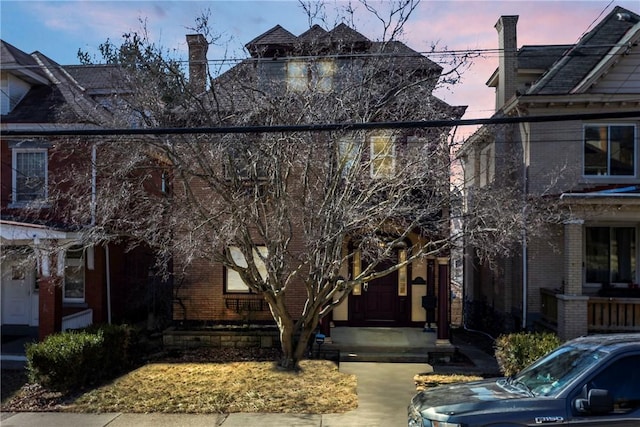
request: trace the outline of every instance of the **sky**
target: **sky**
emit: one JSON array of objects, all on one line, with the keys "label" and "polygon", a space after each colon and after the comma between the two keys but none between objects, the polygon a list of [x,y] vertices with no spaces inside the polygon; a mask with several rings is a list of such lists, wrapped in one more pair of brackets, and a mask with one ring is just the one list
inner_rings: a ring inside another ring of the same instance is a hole
[{"label": "sky", "polygon": [[[298,0],[172,1],[62,1],[0,0],[0,38],[27,53],[39,51],[62,65],[79,64],[77,55],[79,48],[93,56],[97,54],[97,47],[108,39],[118,44],[124,33],[141,30],[143,21],[152,41],[185,60],[187,53],[185,35],[194,32],[197,18],[207,14],[214,33],[221,35],[217,45],[210,47],[208,57],[210,61],[227,57],[242,58],[247,56],[242,47],[254,38],[278,24],[297,36],[309,28],[309,20]],[[400,40],[416,51],[428,53],[435,44],[437,51],[490,50],[482,57],[476,58],[462,76],[462,83],[439,91],[435,94],[450,104],[468,106],[464,119],[491,117],[494,106],[494,90],[485,84],[498,64],[498,56],[490,49],[497,49],[498,37],[494,26],[501,15],[519,15],[517,45],[558,44],[574,43],[617,5],[640,14],[640,1],[563,0],[548,1],[528,0],[489,1],[469,0],[423,0],[413,12],[405,26]],[[355,8],[354,18],[355,28],[370,39],[379,41],[383,34],[381,22],[363,8],[357,0],[351,0]],[[331,29],[342,11],[349,3],[345,0],[325,0],[326,21]],[[445,55],[434,55],[429,57],[447,68]],[[390,2],[380,2],[375,5],[381,12],[388,10]]]}]

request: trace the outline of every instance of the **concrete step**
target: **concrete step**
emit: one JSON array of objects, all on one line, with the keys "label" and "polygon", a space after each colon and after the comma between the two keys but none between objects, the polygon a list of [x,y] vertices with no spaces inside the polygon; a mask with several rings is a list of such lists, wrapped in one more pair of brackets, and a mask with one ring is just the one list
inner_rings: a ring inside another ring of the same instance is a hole
[{"label": "concrete step", "polygon": [[340,362],[368,362],[391,363],[429,363],[429,357],[428,353],[423,353],[403,352],[399,353],[395,352],[340,352]]}]

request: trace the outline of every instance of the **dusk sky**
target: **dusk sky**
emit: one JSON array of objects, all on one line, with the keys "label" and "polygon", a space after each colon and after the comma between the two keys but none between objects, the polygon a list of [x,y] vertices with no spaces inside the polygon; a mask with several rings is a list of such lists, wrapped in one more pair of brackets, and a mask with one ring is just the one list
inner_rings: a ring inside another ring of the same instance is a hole
[{"label": "dusk sky", "polygon": [[[185,35],[193,32],[196,18],[209,8],[214,32],[221,34],[221,45],[209,48],[209,61],[229,57],[241,58],[246,56],[242,49],[245,44],[278,23],[297,36],[309,28],[309,21],[297,1],[13,1],[1,0],[0,5],[0,38],[28,53],[39,51],[61,64],[78,64],[78,48],[95,55],[98,45],[108,39],[120,43],[122,33],[141,30],[140,20],[145,20],[153,42],[175,51],[180,58],[186,59]],[[498,39],[494,26],[500,15],[518,15],[518,45],[574,43],[602,17],[619,5],[640,14],[640,1],[485,1],[451,0],[447,1],[423,1],[414,12],[401,39],[412,49],[427,53],[436,42],[438,50],[497,49]],[[497,54],[489,51],[484,58],[477,59],[463,77],[463,83],[454,87],[450,91],[440,90],[437,95],[452,105],[469,105],[465,118],[482,118],[491,116],[494,102],[493,90],[484,85],[498,64]],[[356,30],[373,40],[382,38],[381,24],[360,6],[355,15]],[[348,5],[346,1],[326,0],[329,23],[336,22],[335,9]],[[447,58],[437,55],[429,57],[440,63]]]}]

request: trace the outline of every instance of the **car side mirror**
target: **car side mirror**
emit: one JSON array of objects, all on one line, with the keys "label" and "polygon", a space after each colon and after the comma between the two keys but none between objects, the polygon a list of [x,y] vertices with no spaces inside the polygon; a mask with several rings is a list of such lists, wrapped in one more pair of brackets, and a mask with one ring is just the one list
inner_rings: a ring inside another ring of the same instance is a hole
[{"label": "car side mirror", "polygon": [[577,411],[581,413],[587,413],[595,415],[606,414],[612,412],[614,408],[613,400],[607,389],[593,389],[588,391],[586,399],[583,397],[575,399],[574,406]]}]

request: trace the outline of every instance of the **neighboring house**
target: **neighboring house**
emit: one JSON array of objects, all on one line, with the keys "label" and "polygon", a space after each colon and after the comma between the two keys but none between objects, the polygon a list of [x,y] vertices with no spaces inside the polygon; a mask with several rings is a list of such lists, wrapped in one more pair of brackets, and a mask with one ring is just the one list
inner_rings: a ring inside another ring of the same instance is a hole
[{"label": "neighboring house", "polygon": [[[96,219],[87,217],[85,224],[70,220],[70,200],[65,195],[64,181],[67,174],[91,170],[92,157],[99,156],[99,148],[67,150],[64,138],[31,137],[27,138],[1,136],[1,215],[0,226],[2,255],[1,306],[3,335],[21,334],[37,330],[40,339],[61,330],[83,327],[91,324],[121,321],[138,321],[146,315],[146,289],[152,257],[147,251],[139,248],[129,251],[124,243],[94,245],[83,236],[83,227]],[[99,85],[100,73],[96,67],[63,67],[38,52],[28,54],[1,40],[1,131],[47,131],[69,126],[77,128],[108,119],[110,113],[99,104],[99,94],[109,90]],[[98,184],[94,178],[86,181],[88,192]]]},{"label": "neighboring house", "polygon": [[[473,189],[498,187],[506,182],[518,184],[533,211],[541,197],[558,207],[563,221],[548,224],[544,237],[533,236],[512,256],[490,264],[478,262],[472,247],[467,247],[464,283],[465,299],[469,302],[485,302],[498,314],[514,320],[503,324],[506,330],[543,326],[553,329],[564,339],[587,334],[615,331],[640,331],[640,249],[640,45],[640,15],[617,6],[572,45],[517,46],[516,35],[517,16],[502,16],[495,25],[499,35],[500,64],[487,83],[496,89],[496,117],[583,115],[594,113],[611,113],[610,118],[596,119],[580,118],[556,122],[533,122],[495,126],[486,124],[467,140],[459,154],[464,163],[467,204],[472,202]],[[615,113],[627,113],[616,119]]]},{"label": "neighboring house", "polygon": [[[421,77],[429,76],[421,85],[430,85],[429,94],[442,71],[441,67],[419,53],[398,42],[383,43],[373,42],[343,23],[328,32],[316,25],[298,37],[278,25],[257,37],[245,46],[252,56],[212,82],[218,92],[217,102],[222,102],[221,87],[233,84],[233,73],[239,74],[245,66],[255,68],[258,81],[275,95],[280,91],[305,91],[312,85],[320,92],[334,91],[345,77],[342,73],[358,73],[351,64],[373,53],[385,54],[392,58],[400,58],[396,64],[414,72],[418,70]],[[449,254],[424,258],[388,275],[361,286],[357,285],[350,296],[331,313],[330,323],[341,326],[424,326],[427,314],[422,306],[422,297],[428,294],[439,299],[438,324],[448,323],[450,281]],[[204,260],[193,263],[183,280],[176,284],[174,311],[174,319],[185,324],[239,322],[273,322],[268,306],[262,296],[251,292],[236,273],[220,264]],[[191,35],[186,37],[190,48],[190,80],[199,93],[205,90],[205,81],[197,79],[207,74],[202,68],[206,62],[206,41],[197,35]],[[396,142],[380,137],[370,136],[368,140],[372,155],[380,157],[380,162],[372,167],[371,173],[376,174],[383,170],[392,172],[396,161]],[[438,118],[457,119],[464,113],[465,107],[452,107],[431,95],[417,101],[437,105]],[[292,312],[302,309],[305,301],[303,284],[289,294]],[[352,263],[343,267],[344,277],[355,277],[364,266],[356,254]],[[339,58],[339,48],[349,48],[350,55]],[[398,248],[398,260],[406,255],[406,249]],[[241,103],[240,96],[230,97],[228,102]],[[410,235],[411,245],[418,242],[418,235]],[[323,327],[328,334],[329,321],[323,321]],[[317,46],[323,46],[322,54],[318,54]],[[446,326],[441,328],[443,335],[448,330]],[[448,162],[448,149],[444,154]],[[448,181],[442,181],[448,188]]]}]

